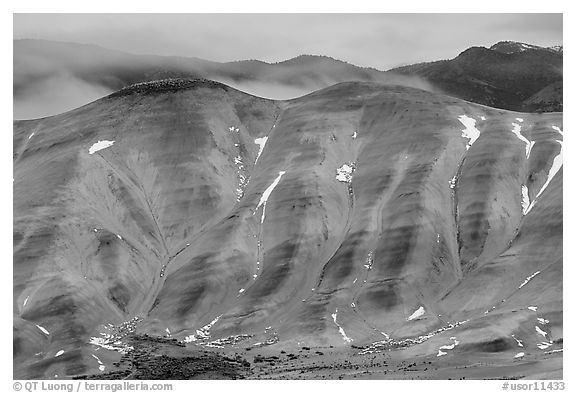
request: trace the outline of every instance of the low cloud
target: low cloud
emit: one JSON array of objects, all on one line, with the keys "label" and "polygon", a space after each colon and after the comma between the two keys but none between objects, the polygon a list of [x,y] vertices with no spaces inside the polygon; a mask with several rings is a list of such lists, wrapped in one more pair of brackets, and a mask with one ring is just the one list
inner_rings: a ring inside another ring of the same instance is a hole
[{"label": "low cloud", "polygon": [[35,83],[28,84],[25,88],[20,90],[14,95],[13,112],[14,119],[31,119],[55,115],[65,112],[84,105],[111,93],[112,91],[102,86],[89,83],[69,75],[58,74],[49,76],[45,79],[40,79]]}]

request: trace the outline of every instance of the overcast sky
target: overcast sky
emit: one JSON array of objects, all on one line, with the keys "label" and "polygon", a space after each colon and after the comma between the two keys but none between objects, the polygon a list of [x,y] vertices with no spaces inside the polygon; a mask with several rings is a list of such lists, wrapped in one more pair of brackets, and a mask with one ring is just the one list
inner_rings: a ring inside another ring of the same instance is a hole
[{"label": "overcast sky", "polygon": [[562,14],[557,14],[14,14],[14,38],[33,38],[94,44],[131,53],[186,56],[218,61],[230,61],[246,59],[257,59],[269,62],[282,61],[301,54],[313,54],[326,55],[358,65],[369,66],[384,70],[396,66],[417,62],[453,58],[469,46],[489,46],[501,40],[510,40],[545,46],[562,44]]}]

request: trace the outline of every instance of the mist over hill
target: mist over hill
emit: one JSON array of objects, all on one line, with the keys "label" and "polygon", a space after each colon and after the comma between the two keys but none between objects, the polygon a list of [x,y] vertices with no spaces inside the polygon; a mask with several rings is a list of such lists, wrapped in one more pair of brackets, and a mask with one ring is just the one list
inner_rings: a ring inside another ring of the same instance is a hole
[{"label": "mist over hill", "polygon": [[135,55],[91,45],[24,39],[14,41],[14,78],[13,82],[14,114],[15,119],[30,119],[58,114],[78,107],[135,83],[171,78],[206,78],[224,83],[251,94],[270,99],[289,99],[302,96],[337,83],[351,81],[373,82],[412,87],[448,94],[466,100],[504,109],[531,112],[562,111],[562,47],[543,48],[527,44],[505,41],[488,48],[477,47],[468,49],[452,60],[411,65],[386,71],[360,67],[325,56],[302,55],[285,61],[272,64],[256,60],[248,60],[222,63],[187,57]]}]

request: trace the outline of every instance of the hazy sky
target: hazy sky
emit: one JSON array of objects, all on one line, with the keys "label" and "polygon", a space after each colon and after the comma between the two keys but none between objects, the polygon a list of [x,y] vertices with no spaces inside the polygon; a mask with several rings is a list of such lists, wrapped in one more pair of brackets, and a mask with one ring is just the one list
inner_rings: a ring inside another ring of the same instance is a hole
[{"label": "hazy sky", "polygon": [[501,40],[510,40],[545,46],[562,44],[562,14],[557,14],[14,14],[14,38],[33,38],[94,44],[131,53],[186,56],[218,61],[230,61],[246,59],[257,59],[270,62],[285,60],[301,54],[316,54],[329,56],[363,66],[369,66],[385,70],[395,66],[417,62],[452,58],[469,46],[489,46]]}]

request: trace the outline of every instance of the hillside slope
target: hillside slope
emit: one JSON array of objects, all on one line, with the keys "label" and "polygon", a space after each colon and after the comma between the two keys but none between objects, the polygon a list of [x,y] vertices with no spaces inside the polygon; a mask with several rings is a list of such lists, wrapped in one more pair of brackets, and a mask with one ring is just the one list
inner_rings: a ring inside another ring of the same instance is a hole
[{"label": "hillside slope", "polygon": [[401,347],[405,356],[434,356],[451,335],[459,340],[447,356],[497,352],[508,362],[514,361],[516,339],[522,340],[525,354],[539,356],[545,351],[537,345],[544,340],[552,350],[562,335],[562,113],[524,114],[494,109],[413,88],[366,83],[343,83],[291,101],[272,101],[251,96],[217,82],[180,79],[139,84],[62,115],[38,120],[14,122],[14,374],[16,378],[60,378],[107,370],[114,353],[131,350],[123,335],[134,331],[177,338],[191,347],[247,348],[265,345],[278,350],[306,346],[363,347],[363,353]]}]

